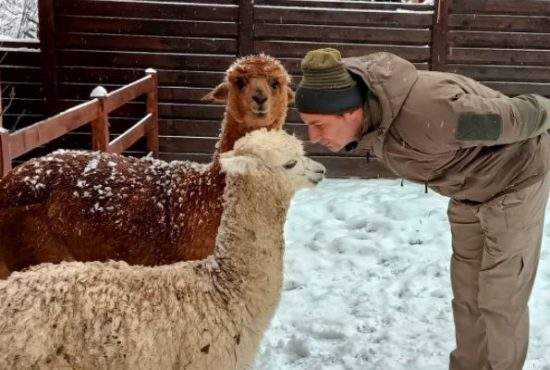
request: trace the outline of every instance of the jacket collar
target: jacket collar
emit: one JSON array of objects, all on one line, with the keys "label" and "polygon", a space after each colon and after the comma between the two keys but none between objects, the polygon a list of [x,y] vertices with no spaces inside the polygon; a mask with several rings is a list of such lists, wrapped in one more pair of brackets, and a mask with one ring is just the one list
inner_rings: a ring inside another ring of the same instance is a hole
[{"label": "jacket collar", "polygon": [[382,120],[382,112],[379,101],[373,93],[369,90],[366,97],[364,105],[364,118],[362,136],[374,131],[379,128]]},{"label": "jacket collar", "polygon": [[384,135],[398,114],[418,76],[418,72],[413,64],[395,55],[384,52],[379,52],[360,57],[344,58],[342,61],[345,67],[354,74],[360,77],[376,97],[379,103],[380,119],[379,128]]}]

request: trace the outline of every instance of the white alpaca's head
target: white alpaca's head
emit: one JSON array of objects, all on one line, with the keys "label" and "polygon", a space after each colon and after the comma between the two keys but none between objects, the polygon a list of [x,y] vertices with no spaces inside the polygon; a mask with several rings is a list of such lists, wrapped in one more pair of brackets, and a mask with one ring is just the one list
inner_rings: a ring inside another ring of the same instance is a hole
[{"label": "white alpaca's head", "polygon": [[264,170],[283,173],[287,176],[296,190],[315,186],[323,179],[326,171],[325,167],[321,164],[306,157],[300,140],[282,130],[271,130],[261,129],[253,131],[236,141],[233,150],[221,154],[220,160],[223,171],[229,175],[245,175]]}]

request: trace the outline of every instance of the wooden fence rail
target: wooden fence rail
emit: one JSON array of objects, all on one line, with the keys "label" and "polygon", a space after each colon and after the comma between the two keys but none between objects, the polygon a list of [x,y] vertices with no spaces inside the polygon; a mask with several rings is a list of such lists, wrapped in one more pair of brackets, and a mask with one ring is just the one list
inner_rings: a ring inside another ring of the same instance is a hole
[{"label": "wooden fence rail", "polygon": [[[10,171],[12,160],[30,151],[72,131],[88,123],[92,122],[92,149],[120,154],[144,135],[147,139],[147,148],[154,157],[158,156],[159,147],[158,140],[158,129],[157,72],[152,69],[146,69],[146,76],[134,82],[108,93],[102,87],[98,87],[92,91],[91,100],[66,110],[56,115],[11,133],[0,126],[0,176],[4,176]],[[147,94],[147,112],[146,116],[114,140],[109,143],[109,113],[140,96]]]}]

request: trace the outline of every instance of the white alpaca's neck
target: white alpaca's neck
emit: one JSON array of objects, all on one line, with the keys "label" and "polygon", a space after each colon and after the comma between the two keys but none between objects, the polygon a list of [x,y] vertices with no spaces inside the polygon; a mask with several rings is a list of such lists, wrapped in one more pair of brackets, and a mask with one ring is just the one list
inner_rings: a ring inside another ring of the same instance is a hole
[{"label": "white alpaca's neck", "polygon": [[218,260],[222,271],[233,285],[227,287],[238,300],[246,304],[247,317],[242,317],[247,322],[253,317],[259,327],[268,323],[279,300],[283,273],[284,234],[283,230],[287,212],[292,194],[289,185],[270,174],[263,176],[248,176],[244,178],[234,178],[228,177],[223,214],[214,255]]}]

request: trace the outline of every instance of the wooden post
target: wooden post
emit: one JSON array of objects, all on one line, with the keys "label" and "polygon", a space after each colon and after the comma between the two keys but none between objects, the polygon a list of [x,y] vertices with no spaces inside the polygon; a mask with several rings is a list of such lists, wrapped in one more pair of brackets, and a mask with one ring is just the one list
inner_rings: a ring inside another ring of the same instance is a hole
[{"label": "wooden post", "polygon": [[238,20],[238,55],[243,56],[254,53],[254,0],[239,0],[238,3],[239,7]]},{"label": "wooden post", "polygon": [[432,33],[431,58],[430,70],[443,71],[446,64],[448,44],[448,25],[449,11],[451,0],[437,0],[435,3]]},{"label": "wooden post", "polygon": [[152,120],[148,123],[146,127],[147,147],[150,152],[152,152],[153,157],[158,157],[159,151],[159,143],[158,112],[158,75],[156,70],[152,69],[147,69],[145,73],[153,78],[154,89],[147,93],[147,112],[151,114]]},{"label": "wooden post", "polygon": [[41,74],[45,97],[46,113],[47,116],[52,116],[57,113],[58,97],[58,84],[56,47],[55,42],[55,25],[54,0],[38,0],[39,26],[39,34],[40,46],[42,57],[42,67]]},{"label": "wooden post", "polygon": [[102,87],[98,85],[92,92],[90,96],[92,98],[96,98],[99,100],[100,106],[97,118],[92,121],[92,149],[95,150],[109,152],[109,129],[108,114],[105,110],[105,99],[107,95],[107,91]]},{"label": "wooden post", "polygon": [[0,178],[4,177],[11,169],[10,141],[10,135],[9,131],[1,127],[0,128]]},{"label": "wooden post", "polygon": [[4,177],[11,169],[10,142],[9,131],[3,128],[2,118],[3,114],[2,102],[1,89],[1,84],[0,86],[0,178]]},{"label": "wooden post", "polygon": [[2,87],[0,83],[0,129],[3,128],[3,116],[2,99]]}]

